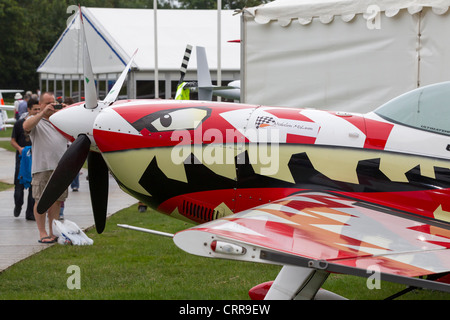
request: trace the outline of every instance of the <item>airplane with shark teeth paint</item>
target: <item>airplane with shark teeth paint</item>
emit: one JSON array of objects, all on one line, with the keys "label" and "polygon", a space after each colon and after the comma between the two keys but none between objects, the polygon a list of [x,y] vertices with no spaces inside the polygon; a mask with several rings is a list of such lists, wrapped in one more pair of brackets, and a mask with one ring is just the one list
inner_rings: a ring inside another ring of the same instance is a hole
[{"label": "airplane with shark teeth paint", "polygon": [[105,227],[108,190],[108,171],[112,174],[122,189],[153,208],[172,217],[196,222],[196,226],[169,236],[180,249],[198,256],[273,264],[283,266],[274,282],[262,284],[250,290],[251,297],[257,299],[299,299],[340,298],[320,288],[330,273],[348,274],[368,278],[378,274],[379,279],[403,284],[412,287],[433,289],[449,292],[450,242],[450,81],[416,89],[388,102],[374,111],[364,115],[351,113],[203,101],[145,100],[116,101],[118,92],[127,74],[132,59],[104,101],[97,101],[88,52],[85,44],[86,101],[57,111],[50,120],[59,131],[73,142],[55,171],[38,205],[38,212],[43,213],[68,186],[87,158],[91,197],[97,232],[102,233]]}]

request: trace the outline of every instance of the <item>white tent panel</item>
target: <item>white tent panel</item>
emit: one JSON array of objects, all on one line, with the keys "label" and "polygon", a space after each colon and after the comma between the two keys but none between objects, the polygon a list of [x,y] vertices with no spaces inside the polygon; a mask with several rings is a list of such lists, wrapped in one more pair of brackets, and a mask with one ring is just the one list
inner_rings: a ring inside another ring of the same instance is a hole
[{"label": "white tent panel", "polygon": [[277,0],[261,6],[246,9],[247,12],[252,15],[257,23],[265,24],[271,21],[277,21],[280,26],[286,26],[295,20],[301,24],[306,24],[310,23],[312,18],[316,17],[323,22],[330,22],[335,16],[339,16],[344,20],[349,20],[353,16],[357,14],[366,13],[370,12],[369,8],[377,7],[380,12],[385,12],[387,16],[391,17],[396,15],[402,9],[407,9],[410,14],[414,14],[419,12],[425,7],[431,7],[436,14],[441,14],[446,13],[450,4],[450,0],[373,0],[369,1],[363,0]]},{"label": "white tent panel", "polygon": [[[83,73],[83,65],[82,34],[80,31],[80,19],[78,13],[72,22],[63,33],[37,71],[41,73],[64,74],[79,74]],[[93,67],[94,73],[106,73],[121,72],[125,65],[123,59],[117,52],[121,48],[114,48],[112,44],[112,40],[107,38],[99,30],[99,26],[95,25],[95,21],[92,17],[88,15],[88,10],[84,8],[84,18],[86,35]]]},{"label": "white tent panel", "polygon": [[246,103],[295,107],[307,107],[360,112],[370,111],[394,97],[418,86],[450,79],[449,57],[450,41],[446,36],[450,30],[450,21],[444,1],[435,1],[436,7],[424,7],[410,4],[415,1],[374,1],[380,11],[376,18],[377,25],[371,25],[374,21],[368,19],[369,8],[367,2],[342,0],[284,0],[280,0],[244,11],[243,28],[243,39],[241,100]]},{"label": "white tent panel", "polygon": [[[135,9],[88,8],[82,7],[88,44],[94,73],[114,73],[121,72],[135,50],[140,49],[135,59],[134,67],[141,71],[153,71],[155,67],[154,32],[154,10]],[[209,67],[214,71],[217,67],[217,10],[157,10],[158,42],[158,68],[162,70],[176,70],[180,68],[186,45],[204,46],[207,50]],[[38,69],[38,73],[77,74],[82,73],[82,55],[79,25],[79,15],[75,14],[73,23],[64,32],[47,57]],[[222,23],[221,62],[221,70],[240,70],[240,46],[227,41],[240,39],[240,24],[239,15],[235,15],[232,10],[223,10],[221,18]],[[194,51],[189,64],[190,69],[196,69],[196,57]]]},{"label": "white tent panel", "polygon": [[429,8],[424,10],[426,14],[422,14],[420,43],[421,47],[420,54],[420,85],[425,85],[450,80],[450,12],[448,11],[444,14],[440,15],[431,13]]},{"label": "white tent panel", "polygon": [[[173,69],[174,63],[181,66],[181,60],[187,44],[206,47],[209,65],[213,69],[217,69],[217,11],[213,10],[158,10],[157,15],[159,52],[158,57],[158,66],[162,69]],[[130,57],[138,46],[139,54],[136,58],[136,63],[140,69],[150,70],[154,68],[154,10],[130,9],[113,10],[102,8],[89,9],[108,33],[113,40],[115,38]],[[239,57],[240,49],[239,44],[230,43],[227,41],[240,39],[240,22],[239,15],[233,15],[233,10],[222,10],[222,59],[221,64],[224,69],[234,69],[239,66]],[[196,69],[195,51],[189,65]],[[126,23],[120,23],[126,18]]]},{"label": "white tent panel", "polygon": [[78,73],[79,67],[79,62],[77,58],[79,55],[79,32],[74,29],[67,29],[61,36],[56,43],[45,59],[38,68],[38,72],[55,73],[69,74],[72,73]]},{"label": "white tent panel", "polygon": [[[126,51],[122,48],[116,39],[110,36],[107,30],[104,26],[98,23],[97,17],[89,8],[83,8],[84,18],[84,22],[88,46],[92,64],[93,71],[95,74],[102,73],[106,73],[121,72],[131,58],[131,54],[127,55]],[[82,61],[83,51],[79,51],[79,55],[77,59],[79,62],[81,71],[83,66]],[[78,46],[82,47],[81,42]]]}]

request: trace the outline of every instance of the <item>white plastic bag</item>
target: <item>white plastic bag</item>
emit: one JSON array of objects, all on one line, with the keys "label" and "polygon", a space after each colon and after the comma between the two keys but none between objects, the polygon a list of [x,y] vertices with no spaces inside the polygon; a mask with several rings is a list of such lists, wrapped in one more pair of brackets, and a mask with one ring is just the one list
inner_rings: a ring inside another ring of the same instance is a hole
[{"label": "white plastic bag", "polygon": [[66,220],[63,222],[57,220],[53,220],[53,231],[54,235],[58,237],[58,243],[64,245],[68,244],[77,245],[93,245],[93,240],[86,236],[86,234],[73,222],[69,220]]}]

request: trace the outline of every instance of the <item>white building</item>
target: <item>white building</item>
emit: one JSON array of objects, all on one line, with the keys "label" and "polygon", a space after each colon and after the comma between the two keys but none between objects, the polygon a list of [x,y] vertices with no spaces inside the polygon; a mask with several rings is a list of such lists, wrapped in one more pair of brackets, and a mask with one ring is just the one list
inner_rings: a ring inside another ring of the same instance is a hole
[{"label": "white building", "polygon": [[[155,11],[151,9],[119,9],[82,7],[86,35],[100,99],[107,93],[137,48],[138,52],[128,77],[127,86],[123,88],[121,95],[131,98],[154,98],[155,65],[157,69],[160,98],[172,98],[180,76],[180,68],[187,43],[194,47],[185,80],[197,81],[195,46],[202,46],[206,48],[212,81],[217,80],[217,70],[219,65],[221,84],[240,78],[240,45],[229,41],[240,39],[240,15],[236,15],[230,10],[221,10],[220,56],[217,51],[218,46],[218,14],[216,10],[156,10],[157,32],[157,53],[155,53]],[[54,91],[57,96],[72,97],[77,101],[83,94],[83,54],[79,14],[74,14],[67,22],[68,26],[37,70],[39,74],[41,91]]]}]

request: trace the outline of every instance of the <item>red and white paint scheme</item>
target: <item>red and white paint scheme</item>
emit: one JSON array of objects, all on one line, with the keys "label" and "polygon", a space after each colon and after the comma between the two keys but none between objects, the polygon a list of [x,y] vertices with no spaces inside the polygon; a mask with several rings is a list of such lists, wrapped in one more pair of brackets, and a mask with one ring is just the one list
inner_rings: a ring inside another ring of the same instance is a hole
[{"label": "red and white paint scheme", "polygon": [[[330,273],[342,273],[368,277],[377,271],[382,279],[412,286],[450,291],[450,285],[436,280],[450,271],[450,83],[446,82],[416,89],[389,102],[369,114],[361,114],[201,101],[145,100],[114,101],[116,96],[97,103],[84,103],[68,107],[55,114],[49,119],[65,136],[74,141],[67,154],[73,160],[75,153],[95,159],[88,165],[95,167],[89,172],[96,223],[100,233],[104,225],[104,193],[96,173],[99,166],[113,175],[123,190],[162,213],[199,224],[174,235],[174,243],[183,250],[199,256],[284,265],[275,282],[258,287],[258,296],[270,299],[309,299],[335,296],[319,289]],[[58,189],[71,182],[58,183],[62,178],[56,174],[53,184]],[[431,276],[427,280],[416,276]],[[65,163],[64,170],[72,165]]]}]

